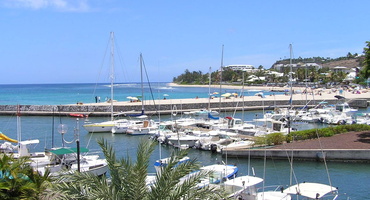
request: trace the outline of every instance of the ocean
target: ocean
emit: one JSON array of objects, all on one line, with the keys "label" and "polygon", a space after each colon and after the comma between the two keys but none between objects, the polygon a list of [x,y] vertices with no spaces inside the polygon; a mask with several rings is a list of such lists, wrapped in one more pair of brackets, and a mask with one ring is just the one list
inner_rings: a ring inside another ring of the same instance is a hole
[{"label": "ocean", "polygon": [[[40,139],[40,144],[31,147],[30,151],[42,151],[49,148],[63,145],[61,134],[57,130],[59,124],[67,124],[68,130],[64,137],[64,146],[75,146],[75,140],[78,133],[82,147],[90,148],[90,153],[97,153],[102,156],[100,149],[95,141],[100,138],[104,138],[113,146],[118,158],[129,156],[135,160],[137,145],[141,140],[147,140],[149,136],[131,136],[122,134],[98,133],[87,133],[82,126],[85,120],[69,117],[33,116],[21,116],[21,124],[18,124],[23,140],[32,139]],[[95,96],[99,96],[103,99],[110,96],[110,89],[109,84],[32,84],[28,85],[0,85],[1,105],[49,105],[72,104],[78,101],[87,102],[95,102]],[[253,167],[256,176],[265,178],[265,185],[289,185],[290,177],[290,164],[285,160],[275,160],[267,157],[266,166],[263,159],[253,159],[249,162],[247,158],[226,158],[210,152],[190,149],[189,156],[198,159],[202,165],[221,163],[236,164],[239,168],[239,175],[247,175],[249,166]],[[339,199],[369,199],[370,168],[368,163],[327,162],[327,165],[332,185],[339,188],[340,195]],[[167,98],[204,98],[208,97],[209,88],[180,87],[170,87],[165,83],[154,83],[150,86],[146,83],[145,90],[145,99],[151,97],[162,98],[165,93]],[[293,166],[298,182],[317,182],[328,184],[329,179],[323,162],[294,161]],[[115,99],[122,101],[127,101],[127,96],[141,96],[141,85],[136,83],[117,84],[115,91]],[[0,131],[12,138],[17,139],[17,121],[16,116],[0,116]],[[156,149],[151,158],[151,164],[157,159],[169,156],[175,148],[157,145]],[[243,115],[239,112],[235,113],[235,117],[244,116],[244,121],[251,121],[256,118],[262,117],[262,111],[247,111]],[[108,119],[103,117],[90,118],[90,121],[103,121]],[[244,95],[254,95],[257,91],[246,91]],[[148,168],[148,172],[155,172],[152,165]],[[219,92],[219,88],[211,88],[211,92]],[[171,116],[161,116],[161,120],[169,119]],[[234,90],[227,90],[221,92],[239,92]],[[369,112],[366,108],[359,112]],[[225,113],[225,115],[234,115],[234,113]]]},{"label": "ocean", "polygon": [[[101,83],[97,84],[91,83],[80,83],[78,84],[22,84],[0,85],[0,92],[1,96],[0,101],[0,105],[50,105],[75,104],[76,102],[91,103],[95,102],[95,97],[100,97],[101,101],[105,101],[106,99],[111,97],[110,83]],[[220,93],[220,87],[183,87],[169,86],[168,83],[158,82],[160,83],[143,83],[143,90],[141,90],[141,83],[120,83],[114,84],[114,99],[120,101],[129,101],[128,97],[142,97],[142,91],[144,91],[144,100],[162,99],[165,97],[169,99],[204,98],[208,98],[210,93]],[[237,93],[240,95],[242,91],[235,89],[221,89],[221,93]],[[246,96],[255,94],[262,90],[244,90],[244,95]],[[273,92],[265,91],[266,96]],[[277,94],[280,92],[275,92],[273,93]]]}]

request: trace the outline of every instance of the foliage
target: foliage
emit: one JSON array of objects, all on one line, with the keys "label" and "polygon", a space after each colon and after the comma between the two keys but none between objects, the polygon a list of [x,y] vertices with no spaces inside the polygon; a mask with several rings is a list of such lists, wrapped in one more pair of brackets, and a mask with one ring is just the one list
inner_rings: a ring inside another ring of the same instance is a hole
[{"label": "foliage", "polygon": [[190,72],[187,68],[184,73],[179,76],[175,78],[173,78],[173,82],[184,84],[204,84],[208,82],[208,75],[206,74],[204,74],[200,71],[196,71]]},{"label": "foliage", "polygon": [[320,129],[312,129],[299,131],[291,132],[287,135],[283,135],[282,133],[275,133],[269,134],[263,137],[256,137],[255,144],[256,145],[278,145],[283,143],[284,142],[290,142],[300,140],[316,139],[318,137],[316,136],[323,137],[330,137],[337,134],[344,134],[349,132],[358,131],[369,131],[370,129],[370,125],[360,124],[354,124],[350,125],[341,125],[328,127]]},{"label": "foliage", "polygon": [[364,49],[365,58],[363,62],[363,68],[362,72],[363,76],[365,79],[369,78],[370,74],[370,41],[366,41],[366,47]]},{"label": "foliage", "polygon": [[257,137],[255,141],[255,145],[279,145],[283,143],[286,139],[286,137],[281,133],[272,133],[267,135],[266,135],[263,137]]},{"label": "foliage", "polygon": [[[363,65],[364,67],[362,71],[354,81],[356,83],[360,83],[364,84],[370,73],[370,52],[369,47],[370,43],[366,41],[367,45],[364,49],[365,56],[361,56],[356,53],[352,53],[348,52],[346,56],[336,58],[324,57],[316,57],[304,58],[300,57],[292,60],[292,62],[297,64],[312,63],[316,63],[320,65],[329,65],[339,61],[353,61],[359,65]],[[310,82],[320,82],[322,83],[337,82],[341,83],[347,74],[342,72],[330,72],[329,67],[324,67],[320,69],[308,66],[307,69],[302,68],[298,68],[293,77],[294,78],[301,82],[307,78]],[[190,72],[187,68],[184,73],[172,79],[174,83],[183,84],[209,84],[209,73],[204,74],[202,71],[196,71]],[[218,83],[222,82],[231,83],[238,82],[243,79],[243,75],[242,71],[234,71],[226,67],[222,67],[222,73],[218,70],[211,72],[211,83]],[[285,83],[289,81],[289,75],[290,67],[282,67],[282,71],[285,76],[277,77],[267,74],[262,65],[259,65],[256,71],[245,74],[245,79],[246,81],[248,76],[253,75],[260,77],[266,76],[268,81],[274,83]],[[283,59],[275,62],[273,65],[278,64],[289,64],[291,59]],[[267,81],[258,81],[258,84],[262,84]],[[273,71],[273,68],[269,69]]]},{"label": "foliage", "polygon": [[32,167],[28,164],[30,161],[28,157],[23,157],[15,159],[12,155],[0,154],[0,170],[1,175],[0,184],[0,199],[39,199],[41,193],[49,186],[50,182],[49,176],[49,172],[47,172],[42,176],[35,172]]},{"label": "foliage", "polygon": [[[178,179],[201,167],[195,159],[178,164],[179,160],[186,155],[187,151],[181,150],[173,153],[167,167],[163,168],[160,174],[156,174],[156,180],[154,184],[150,186],[146,183],[147,173],[147,169],[149,165],[149,159],[155,147],[155,143],[148,140],[142,140],[138,146],[136,162],[134,163],[128,155],[127,158],[117,159],[113,147],[108,144],[105,140],[101,139],[98,142],[103,151],[108,163],[110,174],[109,182],[106,176],[100,177],[96,177],[90,174],[77,172],[73,174],[69,174],[62,177],[48,190],[47,197],[55,199],[124,199],[143,200],[160,199],[220,199],[220,192],[213,188],[205,187],[201,189],[195,189],[196,184],[204,177],[210,175],[210,172],[202,172],[195,175],[183,182]],[[69,180],[67,183],[65,180]]]},{"label": "foliage", "polygon": [[363,131],[370,130],[370,126],[369,125],[361,124],[353,124],[351,125],[342,125],[331,127],[324,128],[320,129],[314,129],[298,131],[292,132],[286,136],[286,141],[289,142],[293,140],[300,140],[313,139],[317,138],[317,134],[320,137],[329,137],[338,134],[340,134],[355,131]]}]

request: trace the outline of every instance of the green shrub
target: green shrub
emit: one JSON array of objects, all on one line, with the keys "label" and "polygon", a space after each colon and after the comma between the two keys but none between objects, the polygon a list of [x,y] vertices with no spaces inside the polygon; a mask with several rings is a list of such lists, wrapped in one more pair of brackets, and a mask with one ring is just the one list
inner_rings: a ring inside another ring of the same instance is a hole
[{"label": "green shrub", "polygon": [[332,126],[320,129],[312,129],[293,132],[292,132],[286,136],[287,142],[289,142],[293,140],[300,140],[313,139],[317,138],[317,134],[320,137],[330,137],[334,135],[356,131],[365,131],[370,130],[370,125],[360,124],[353,124],[351,125],[344,125]]}]

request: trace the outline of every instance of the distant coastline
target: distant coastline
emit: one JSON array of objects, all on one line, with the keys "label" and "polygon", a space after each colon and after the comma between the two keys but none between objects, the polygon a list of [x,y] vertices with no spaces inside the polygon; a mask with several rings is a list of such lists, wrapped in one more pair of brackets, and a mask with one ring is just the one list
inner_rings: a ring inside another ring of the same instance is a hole
[{"label": "distant coastline", "polygon": [[[268,91],[277,90],[290,89],[286,87],[272,86],[244,86],[244,89],[247,90],[261,90]],[[208,85],[183,85],[171,82],[172,83],[168,83],[168,86],[175,87],[200,87],[207,88],[210,86]],[[222,85],[222,88],[225,89],[242,89],[243,87],[242,85],[238,86],[239,85]],[[294,90],[303,90],[306,88],[304,87],[293,87]],[[218,88],[221,86],[219,85],[212,85],[209,87],[214,88]]]}]

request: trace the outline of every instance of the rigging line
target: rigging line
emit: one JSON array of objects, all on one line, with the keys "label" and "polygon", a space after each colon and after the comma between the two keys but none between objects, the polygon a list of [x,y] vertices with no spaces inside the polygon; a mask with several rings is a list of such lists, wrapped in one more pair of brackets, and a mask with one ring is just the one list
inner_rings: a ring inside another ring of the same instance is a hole
[{"label": "rigging line", "polygon": [[[298,183],[298,182],[293,166],[293,148],[292,151],[292,158],[290,157],[288,153],[288,149],[286,147],[284,142],[283,145],[283,146],[287,156],[287,158],[291,168],[291,176],[293,176],[289,178],[292,179],[294,177],[295,182]],[[292,185],[292,183],[289,184]],[[291,180],[290,182],[292,182]]]},{"label": "rigging line", "polygon": [[102,61],[100,65],[100,69],[96,80],[95,85],[93,92],[93,96],[95,96],[97,87],[98,87],[98,83],[102,73],[102,71],[105,61],[108,49],[109,49],[110,40],[110,36],[108,39],[108,41],[105,49],[105,53],[102,55],[104,55]]},{"label": "rigging line", "polygon": [[[115,51],[117,51],[116,55],[118,56],[118,60],[120,64],[120,68],[122,69],[123,79],[128,80],[128,77],[125,76],[128,74],[124,67],[125,66],[124,59],[123,60],[122,55],[123,55],[121,49],[118,44],[117,40],[115,37],[116,42],[115,40],[115,46],[117,50]],[[122,81],[123,83],[123,80]]]},{"label": "rigging line", "polygon": [[[271,161],[273,164],[274,170],[276,175],[279,175],[279,171],[277,169],[276,164],[274,158],[272,154],[270,154]],[[282,186],[284,185],[282,184],[283,182],[280,178],[280,176],[277,176],[277,181],[281,187]]]},{"label": "rigging line", "polygon": [[155,113],[158,115],[159,113],[157,107],[155,103],[154,97],[152,89],[149,78],[146,68],[145,62],[143,58],[142,57],[143,66],[147,80],[150,92],[152,97],[153,103],[155,109]]},{"label": "rigging line", "polygon": [[92,139],[92,137],[94,133],[91,133],[87,143],[86,146],[87,149]]},{"label": "rigging line", "polygon": [[316,130],[316,133],[319,143],[322,155],[325,167],[328,178],[329,184],[331,188],[332,186],[332,184],[330,176],[327,165],[326,158],[326,157],[323,150],[320,138],[318,132],[318,130]]}]

